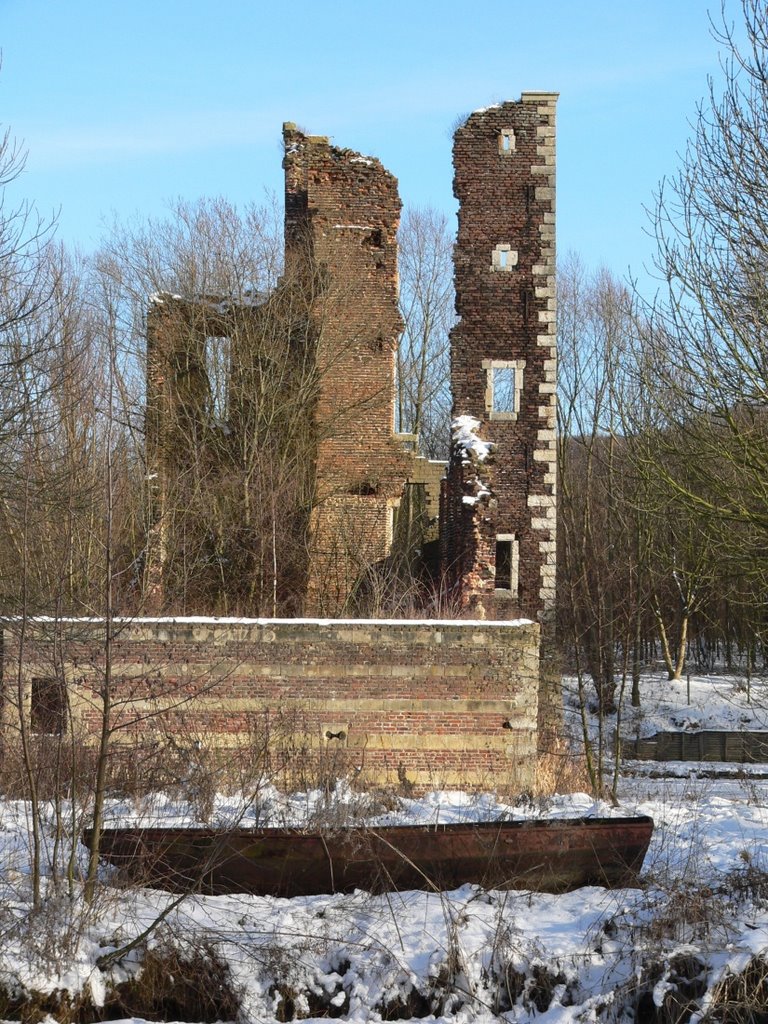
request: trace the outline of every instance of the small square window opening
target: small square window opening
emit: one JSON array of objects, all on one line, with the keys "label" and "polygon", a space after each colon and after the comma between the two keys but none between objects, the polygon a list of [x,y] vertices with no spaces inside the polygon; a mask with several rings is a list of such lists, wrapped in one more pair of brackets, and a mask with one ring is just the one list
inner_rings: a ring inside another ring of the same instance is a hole
[{"label": "small square window opening", "polygon": [[492,260],[490,269],[494,271],[511,272],[518,263],[518,251],[514,249],[508,243],[501,243],[496,245],[492,252]]},{"label": "small square window opening", "polygon": [[503,155],[508,155],[515,151],[516,145],[516,139],[514,129],[502,129],[499,135],[499,152]]}]

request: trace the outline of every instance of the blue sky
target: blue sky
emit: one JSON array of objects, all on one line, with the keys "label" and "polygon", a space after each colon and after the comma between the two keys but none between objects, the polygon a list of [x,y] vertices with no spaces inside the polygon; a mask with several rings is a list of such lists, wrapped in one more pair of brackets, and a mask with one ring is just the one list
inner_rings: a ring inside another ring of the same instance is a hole
[{"label": "blue sky", "polygon": [[673,172],[709,72],[717,72],[718,46],[709,33],[708,6],[719,12],[719,0],[549,0],[469,0],[293,1],[203,0],[0,0],[0,109],[3,121],[29,148],[27,168],[12,194],[33,199],[43,213],[59,209],[59,237],[88,249],[95,245],[113,215],[162,214],[169,200],[221,194],[238,203],[263,199],[266,189],[282,194],[280,124],[291,119],[315,133],[331,135],[335,143],[378,156],[398,178],[405,204],[429,204],[453,213],[450,127],[463,112],[536,89],[559,91],[558,136],[558,242],[560,254],[575,249],[592,266],[604,264],[618,274],[641,273],[652,252],[644,211],[661,176]]}]

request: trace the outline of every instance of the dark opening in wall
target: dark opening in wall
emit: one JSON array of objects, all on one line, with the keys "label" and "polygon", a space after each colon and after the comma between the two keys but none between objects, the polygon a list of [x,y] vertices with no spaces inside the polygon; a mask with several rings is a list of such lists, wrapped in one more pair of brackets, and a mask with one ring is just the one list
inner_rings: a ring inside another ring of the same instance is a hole
[{"label": "dark opening in wall", "polygon": [[533,290],[529,288],[525,288],[521,290],[522,318],[523,324],[528,325],[531,321],[533,316],[534,296]]},{"label": "dark opening in wall", "polygon": [[54,677],[32,677],[31,694],[30,723],[33,732],[57,735],[63,735],[65,722],[65,696],[64,687],[61,681]]},{"label": "dark opening in wall", "polygon": [[378,494],[379,490],[379,485],[377,481],[367,480],[361,480],[351,485],[348,489],[347,493],[360,496],[374,496]]},{"label": "dark opening in wall", "polygon": [[519,589],[519,547],[517,537],[513,534],[500,534],[496,536],[495,573],[495,591],[497,597],[517,598]]},{"label": "dark opening in wall", "polygon": [[496,566],[495,585],[496,589],[510,590],[512,582],[512,542],[507,540],[497,540],[495,562]]}]

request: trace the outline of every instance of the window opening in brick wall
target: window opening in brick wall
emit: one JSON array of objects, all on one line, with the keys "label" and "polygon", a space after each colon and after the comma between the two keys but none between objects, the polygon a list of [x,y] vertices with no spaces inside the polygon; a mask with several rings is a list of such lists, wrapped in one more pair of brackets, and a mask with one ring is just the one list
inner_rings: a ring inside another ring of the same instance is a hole
[{"label": "window opening in brick wall", "polygon": [[516,594],[518,589],[518,571],[519,549],[517,540],[513,534],[499,534],[496,539],[495,570],[495,590]]},{"label": "window opening in brick wall", "polygon": [[385,525],[385,543],[387,556],[391,553],[398,525],[398,518],[400,510],[400,499],[394,500],[389,499],[387,503]]},{"label": "window opening in brick wall", "polygon": [[493,249],[492,254],[491,271],[511,272],[518,262],[518,252],[512,248],[509,244],[501,243]]},{"label": "window opening in brick wall", "polygon": [[502,129],[499,135],[499,152],[504,155],[508,155],[515,151],[516,145],[516,139],[514,129]]},{"label": "window opening in brick wall", "polygon": [[492,387],[493,393],[492,412],[511,413],[516,412],[515,391],[515,381],[516,369],[512,367],[493,367]]},{"label": "window opening in brick wall", "polygon": [[523,324],[528,326],[533,318],[534,296],[533,290],[529,288],[525,288],[521,290],[521,300]]},{"label": "window opening in brick wall", "polygon": [[36,733],[62,735],[64,731],[65,717],[65,695],[63,683],[57,677],[33,677],[31,683],[31,697],[30,718],[31,730]]},{"label": "window opening in brick wall", "polygon": [[523,372],[525,364],[524,360],[483,360],[483,367],[487,373],[486,390],[486,410],[492,419],[514,420],[519,415],[523,382]]},{"label": "window opening in brick wall", "polygon": [[228,401],[229,383],[231,368],[231,339],[226,336],[210,336],[205,338],[205,366],[210,395],[210,415],[217,424],[222,425],[226,423],[228,415]]}]

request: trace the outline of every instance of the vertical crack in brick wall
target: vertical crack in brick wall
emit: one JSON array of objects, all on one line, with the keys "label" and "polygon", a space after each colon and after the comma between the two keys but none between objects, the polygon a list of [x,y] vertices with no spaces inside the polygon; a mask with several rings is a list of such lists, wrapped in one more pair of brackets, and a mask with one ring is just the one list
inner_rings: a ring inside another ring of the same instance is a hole
[{"label": "vertical crack in brick wall", "polygon": [[284,126],[286,201],[286,264],[299,264],[319,282],[312,308],[318,373],[315,418],[317,432],[316,492],[311,533],[307,609],[314,614],[340,614],[357,580],[388,554],[395,506],[400,500],[410,461],[394,435],[396,349],[402,324],[398,309],[397,236],[401,206],[395,177],[376,159],[330,145],[327,137],[308,136],[289,123]]},{"label": "vertical crack in brick wall", "polygon": [[443,568],[463,604],[474,605],[499,618],[521,614],[546,621],[553,617],[555,591],[556,439],[555,147],[555,93],[524,93],[521,99],[472,113],[454,137],[454,192],[460,203],[455,263],[456,306],[460,321],[451,333],[451,378],[455,417],[472,417],[474,436],[493,447],[486,459],[477,459],[477,446],[454,443],[442,502]]}]

